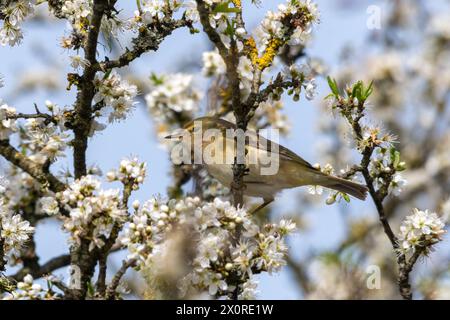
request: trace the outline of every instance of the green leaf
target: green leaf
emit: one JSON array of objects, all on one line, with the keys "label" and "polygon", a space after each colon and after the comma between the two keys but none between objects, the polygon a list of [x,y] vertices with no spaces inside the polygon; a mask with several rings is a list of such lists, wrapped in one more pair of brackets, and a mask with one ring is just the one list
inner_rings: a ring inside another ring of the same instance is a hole
[{"label": "green leaf", "polygon": [[232,38],[234,37],[235,30],[234,25],[234,21],[230,22],[229,19],[226,18],[227,27],[224,32],[224,33]]},{"label": "green leaf", "polygon": [[396,169],[397,172],[400,172],[406,170],[406,163],[404,162],[399,162],[395,169]]},{"label": "green leaf", "polygon": [[136,5],[138,9],[138,12],[142,13],[140,12],[142,12],[142,8],[141,5],[140,0],[136,0]]},{"label": "green leaf", "polygon": [[213,10],[213,13],[239,13],[241,10],[238,8],[233,7],[229,7],[229,5],[230,1],[226,1],[228,2],[225,2],[217,4]]},{"label": "green leaf", "polygon": [[330,98],[335,97],[335,94],[333,93],[331,93],[325,97],[324,96],[324,100],[326,100]]},{"label": "green leaf", "polygon": [[350,199],[349,195],[345,193],[341,193],[343,199],[348,203],[350,203]]},{"label": "green leaf", "polygon": [[319,256],[320,259],[324,261],[324,263],[329,264],[336,264],[340,263],[340,259],[338,255],[336,253],[332,252],[325,252]]},{"label": "green leaf", "polygon": [[104,80],[109,78],[110,75],[112,71],[112,69],[111,69],[107,70],[108,71],[104,74],[103,78]]},{"label": "green leaf", "polygon": [[357,101],[363,101],[365,100],[363,96],[363,88],[364,86],[362,81],[358,81],[353,87],[352,94],[352,98],[356,98],[355,97],[359,100]]},{"label": "green leaf", "polygon": [[338,97],[339,96],[339,92],[338,87],[336,80],[332,78],[329,76],[327,76],[327,78],[328,84],[331,90],[334,95],[334,96]]},{"label": "green leaf", "polygon": [[365,100],[372,94],[373,90],[373,80],[372,80],[368,87],[366,89],[364,93],[364,100]]},{"label": "green leaf", "polygon": [[393,163],[393,167],[396,168],[399,166],[400,160],[400,152],[395,149],[396,148],[391,148],[391,162]]},{"label": "green leaf", "polygon": [[155,73],[152,72],[150,76],[150,80],[156,85],[160,85],[163,84],[163,78],[158,77]]},{"label": "green leaf", "polygon": [[90,296],[94,296],[95,292],[95,289],[92,283],[90,282],[88,282],[87,287],[88,295]]}]

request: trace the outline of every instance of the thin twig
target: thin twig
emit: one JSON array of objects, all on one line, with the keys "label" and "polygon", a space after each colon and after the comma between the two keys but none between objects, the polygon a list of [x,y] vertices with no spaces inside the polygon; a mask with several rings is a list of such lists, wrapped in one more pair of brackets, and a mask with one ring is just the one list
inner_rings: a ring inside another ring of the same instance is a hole
[{"label": "thin twig", "polygon": [[124,260],[121,267],[115,275],[112,280],[106,291],[106,298],[107,300],[111,300],[115,298],[116,294],[117,287],[118,287],[122,278],[128,269],[128,268],[133,267],[136,265],[136,259],[132,259],[125,261]]},{"label": "thin twig", "polygon": [[7,160],[27,173],[35,179],[44,186],[55,192],[62,191],[66,189],[66,185],[60,181],[53,175],[38,164],[34,162],[10,145],[9,140],[0,140],[0,154]]}]

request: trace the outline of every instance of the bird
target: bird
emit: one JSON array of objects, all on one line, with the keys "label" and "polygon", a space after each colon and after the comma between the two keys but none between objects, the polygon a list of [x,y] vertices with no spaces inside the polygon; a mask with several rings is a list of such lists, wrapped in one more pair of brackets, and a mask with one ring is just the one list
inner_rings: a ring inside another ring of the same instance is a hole
[{"label": "bird", "polygon": [[[245,144],[245,160],[246,170],[243,180],[245,186],[242,194],[246,196],[263,198],[263,203],[252,212],[255,212],[263,208],[275,200],[275,196],[284,189],[289,189],[307,185],[320,186],[341,192],[362,200],[366,199],[368,188],[364,185],[325,173],[311,164],[289,149],[263,137],[253,130],[247,130],[245,133],[247,137]],[[238,129],[236,125],[219,117],[205,116],[190,121],[184,125],[183,130],[179,130],[165,137],[166,139],[183,141],[184,145],[191,148],[189,157],[192,164],[195,151],[202,147],[203,165],[209,174],[223,185],[229,188],[234,179],[233,166],[235,158],[239,155],[235,143],[235,138],[229,134]],[[267,158],[272,160],[275,171],[269,174],[263,174],[264,169],[269,170]],[[211,129],[214,134],[210,134],[210,139],[206,139],[204,133]],[[203,135],[199,141],[193,137],[197,134]],[[209,149],[209,158],[203,153]]]}]

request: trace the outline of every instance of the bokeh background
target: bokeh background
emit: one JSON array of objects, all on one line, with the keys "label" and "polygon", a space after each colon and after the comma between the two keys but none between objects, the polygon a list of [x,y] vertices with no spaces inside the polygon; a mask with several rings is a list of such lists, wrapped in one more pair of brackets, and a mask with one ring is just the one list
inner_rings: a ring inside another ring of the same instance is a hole
[{"label": "bokeh background", "polygon": [[[5,87],[0,89],[0,98],[21,112],[32,112],[34,103],[42,106],[47,99],[61,106],[74,104],[75,90],[66,91],[66,74],[71,71],[68,55],[58,44],[66,26],[60,21],[42,19],[38,16],[24,25],[24,41],[18,48],[0,47],[0,72],[4,77]],[[351,59],[359,59],[370,54],[381,54],[376,38],[386,26],[388,14],[392,9],[392,1],[341,0],[337,1],[317,0],[321,15],[321,22],[313,31],[314,36],[306,51],[309,56],[321,59],[331,75],[336,75],[345,56],[352,52]],[[154,132],[154,124],[142,100],[132,115],[125,121],[112,124],[91,139],[88,151],[88,163],[97,165],[105,172],[116,167],[124,156],[135,155],[148,163],[148,177],[140,190],[133,194],[133,198],[144,200],[155,194],[166,195],[166,189],[171,182],[168,152],[160,146]],[[301,230],[289,240],[292,259],[301,262],[316,252],[332,252],[348,236],[349,228],[346,223],[353,217],[366,217],[376,220],[376,213],[371,202],[362,203],[355,200],[349,204],[341,203],[331,206],[325,205],[325,196],[308,195],[306,188],[284,191],[272,206],[272,218],[289,215],[300,217],[307,227]],[[157,52],[146,54],[124,70],[123,74],[145,77],[153,73],[189,72],[198,74],[196,81],[199,86],[206,86],[208,82],[200,76],[202,52],[212,48],[203,34],[190,35],[188,30],[183,29],[166,38]],[[318,97],[312,102],[302,98],[299,102],[293,102],[289,97],[285,98],[284,112],[292,125],[290,133],[280,142],[312,163],[323,162],[320,152],[326,140],[318,133],[321,119],[335,117],[329,112],[325,112],[321,106],[323,98],[329,91],[324,79],[318,78]],[[292,268],[286,267],[279,274],[259,276],[259,299],[297,299],[305,297],[298,279],[299,274],[292,272]],[[36,240],[41,261],[66,252],[68,244],[58,222],[47,220],[38,225]],[[244,9],[247,26],[256,26],[263,17],[266,11],[275,9],[279,1],[263,1],[258,7],[246,5]],[[369,16],[366,10],[371,4],[381,8],[381,30],[369,30],[366,24]],[[427,10],[433,14],[448,8],[448,1],[428,1]],[[418,278],[424,269],[430,269],[443,261],[433,254],[416,272]],[[380,226],[376,232],[381,235],[376,238],[380,246],[390,249],[390,245]],[[113,253],[110,269],[118,268],[125,253]],[[134,8],[134,1],[119,1],[118,7],[126,8],[123,15],[130,14]],[[70,167],[72,160],[69,153],[68,157],[59,160],[53,169]],[[139,284],[139,279],[132,271],[127,274],[131,283]],[[448,251],[449,247],[445,240],[437,250]],[[304,197],[313,197],[312,203],[303,207]],[[66,275],[66,269],[60,269],[56,274]],[[123,38],[120,43],[125,47],[129,39]],[[319,272],[316,277],[327,277]]]}]

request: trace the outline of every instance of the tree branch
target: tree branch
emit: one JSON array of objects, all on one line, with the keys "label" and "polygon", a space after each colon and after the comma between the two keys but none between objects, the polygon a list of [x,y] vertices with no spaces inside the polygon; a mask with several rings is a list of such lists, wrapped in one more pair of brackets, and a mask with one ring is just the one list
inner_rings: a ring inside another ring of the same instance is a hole
[{"label": "tree branch", "polygon": [[[77,98],[75,104],[74,127],[73,131],[75,136],[73,143],[74,170],[75,178],[79,178],[86,175],[86,154],[88,137],[91,125],[92,111],[92,103],[95,92],[93,80],[97,71],[94,66],[97,62],[96,57],[98,40],[102,18],[109,5],[109,1],[105,0],[94,0],[92,18],[91,18],[89,31],[84,49],[85,54],[84,57],[90,63],[85,67],[84,72],[79,81]],[[90,240],[86,239],[82,239],[79,244],[71,247],[71,264],[76,265],[79,269],[80,273],[79,278],[79,288],[74,288],[64,297],[67,299],[73,299],[80,300],[86,297],[89,282],[94,272],[99,253],[98,250],[89,252]]]},{"label": "tree branch", "polygon": [[135,259],[131,259],[127,261],[124,260],[121,267],[115,275],[112,280],[106,291],[106,299],[108,300],[112,300],[115,298],[118,285],[119,285],[122,278],[128,269],[128,268],[133,267],[137,264]]},{"label": "tree branch", "polygon": [[66,189],[66,185],[60,181],[53,175],[42,167],[28,158],[13,147],[9,144],[9,140],[0,140],[0,154],[7,160],[27,173],[35,179],[45,187],[47,187],[54,192],[62,191]]},{"label": "tree branch", "polygon": [[133,47],[131,50],[127,49],[117,60],[108,60],[94,64],[93,67],[96,71],[106,71],[115,68],[120,68],[126,66],[146,52],[151,51],[156,51],[163,40],[175,30],[186,26],[190,28],[192,27],[192,22],[185,19],[175,20],[168,18],[164,18],[161,22],[140,30],[138,36],[132,40]]},{"label": "tree branch", "polygon": [[79,82],[79,88],[75,105],[74,132],[75,137],[73,141],[74,164],[75,178],[79,178],[86,174],[86,156],[87,142],[91,124],[92,110],[92,101],[95,93],[95,89],[93,81],[97,70],[94,66],[97,62],[96,58],[98,39],[103,15],[108,6],[108,0],[95,0],[93,6],[93,12],[89,31],[84,50],[85,54],[84,57],[89,63],[85,68]]},{"label": "tree branch", "polygon": [[24,268],[20,269],[17,273],[9,277],[17,281],[21,281],[28,274],[32,275],[36,279],[51,273],[56,270],[68,266],[70,263],[70,255],[65,254],[51,259],[43,265],[36,269]]}]

